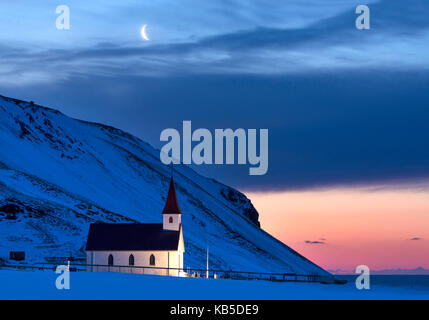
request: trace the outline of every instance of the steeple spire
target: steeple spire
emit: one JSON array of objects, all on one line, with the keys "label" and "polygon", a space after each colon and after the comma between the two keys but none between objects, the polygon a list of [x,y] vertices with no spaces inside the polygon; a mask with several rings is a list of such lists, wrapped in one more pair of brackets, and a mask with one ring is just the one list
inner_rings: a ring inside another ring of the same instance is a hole
[{"label": "steeple spire", "polygon": [[165,206],[162,212],[162,214],[182,214],[182,213],[179,207],[176,194],[173,177],[172,175],[170,182],[170,185],[166,202]]}]

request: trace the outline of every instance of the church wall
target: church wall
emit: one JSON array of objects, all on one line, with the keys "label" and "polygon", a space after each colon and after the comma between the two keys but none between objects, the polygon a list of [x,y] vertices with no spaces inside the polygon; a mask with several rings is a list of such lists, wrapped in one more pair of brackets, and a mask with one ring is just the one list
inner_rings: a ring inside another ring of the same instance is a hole
[{"label": "church wall", "polygon": [[[91,252],[87,252],[87,265],[88,263],[87,271],[100,272],[113,272],[136,273],[146,274],[165,275],[178,276],[180,273],[176,270],[143,268],[135,268],[129,267],[129,257],[132,253],[134,257],[134,266],[172,268],[183,268],[183,251],[123,251],[93,251]],[[111,267],[97,267],[96,265],[108,265],[108,258],[111,253],[114,258],[114,265]],[[155,266],[150,266],[150,257],[153,253],[155,257]]]}]

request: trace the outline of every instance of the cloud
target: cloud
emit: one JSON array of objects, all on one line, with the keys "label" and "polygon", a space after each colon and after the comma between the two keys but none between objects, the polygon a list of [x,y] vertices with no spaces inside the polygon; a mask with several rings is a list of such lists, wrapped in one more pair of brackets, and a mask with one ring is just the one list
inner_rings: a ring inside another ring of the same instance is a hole
[{"label": "cloud", "polygon": [[[58,5],[55,1],[47,0],[37,4],[30,0],[12,2],[2,2],[2,11],[3,17],[0,21],[0,28],[3,32],[1,37],[8,42],[20,40],[30,43],[61,44],[68,44],[74,47],[77,43],[86,45],[96,39],[107,41],[123,40],[128,41],[136,41],[138,34],[132,32],[144,23],[148,24],[154,39],[162,43],[182,42],[191,39],[198,39],[219,34],[232,33],[261,26],[272,28],[302,28],[324,19],[335,16],[347,10],[351,10],[359,4],[359,0],[325,0],[322,5],[319,0],[312,0],[303,2],[299,0],[288,0],[287,5],[276,0],[256,0],[252,1],[240,0],[219,1],[215,2],[194,0],[182,0],[178,2],[173,0],[147,1],[126,0],[118,2],[107,2],[99,0],[94,0],[89,3],[82,0],[75,0],[71,6],[72,28],[67,34],[57,32],[52,22],[55,17],[52,13],[54,8]],[[23,25],[22,21],[28,22]],[[371,3],[375,1],[366,1]]]},{"label": "cloud", "polygon": [[285,75],[337,70],[353,70],[365,68],[394,70],[429,69],[429,62],[426,57],[429,53],[429,23],[426,17],[429,13],[429,4],[420,0],[414,0],[405,4],[399,1],[382,1],[371,5],[371,10],[376,18],[372,19],[372,29],[368,31],[357,31],[354,26],[356,16],[352,7],[346,11],[327,17],[320,13],[320,19],[296,28],[291,28],[268,26],[251,26],[242,30],[234,30],[221,34],[207,35],[194,40],[149,45],[143,44],[136,45],[121,41],[97,43],[91,46],[64,48],[48,48],[44,49],[12,48],[1,51],[0,58],[4,63],[0,73],[10,85],[63,80],[75,76],[143,76],[162,77],[176,75]]},{"label": "cloud", "polygon": [[407,240],[414,241],[419,241],[424,239],[422,238],[418,237],[414,237]]},{"label": "cloud", "polygon": [[324,241],[320,241],[318,240],[314,241],[306,240],[305,243],[308,244],[325,244],[325,243]]}]

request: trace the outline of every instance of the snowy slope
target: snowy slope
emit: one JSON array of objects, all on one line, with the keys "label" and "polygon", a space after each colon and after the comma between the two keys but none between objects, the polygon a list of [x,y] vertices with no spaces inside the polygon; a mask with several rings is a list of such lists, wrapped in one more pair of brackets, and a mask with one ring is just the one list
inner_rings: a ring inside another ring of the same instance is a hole
[{"label": "snowy slope", "polygon": [[[84,249],[89,224],[96,221],[117,222],[161,222],[161,213],[168,190],[170,170],[159,161],[159,152],[146,143],[120,130],[100,124],[88,123],[70,118],[57,111],[22,101],[0,96],[0,258],[6,259],[9,250],[24,250],[32,261],[44,261],[47,257],[84,256]],[[186,247],[185,266],[196,268],[205,266],[205,248],[209,242],[212,268],[276,272],[318,273],[325,275],[325,271],[298,254],[259,228],[258,214],[248,199],[241,193],[213,180],[201,176],[186,166],[178,166],[175,171],[175,179],[180,207],[184,213],[182,219]]]}]

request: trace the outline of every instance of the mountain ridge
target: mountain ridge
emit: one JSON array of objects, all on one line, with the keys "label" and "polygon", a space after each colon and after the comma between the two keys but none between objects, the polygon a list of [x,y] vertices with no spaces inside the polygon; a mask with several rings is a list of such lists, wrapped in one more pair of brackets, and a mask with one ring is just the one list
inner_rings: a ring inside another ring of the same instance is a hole
[{"label": "mountain ridge", "polygon": [[[49,256],[82,256],[89,223],[98,221],[111,222],[159,222],[168,187],[170,169],[159,162],[159,151],[143,140],[119,129],[99,123],[69,118],[59,111],[29,102],[0,95],[0,149],[9,151],[0,155],[0,231],[0,258],[7,259],[7,251],[19,249],[29,252],[29,260],[40,261]],[[177,166],[175,170],[175,179],[179,202],[184,213],[183,220],[186,246],[185,265],[196,268],[204,266],[206,245],[210,245],[211,265],[220,269],[245,269],[253,271],[308,273],[327,275],[328,273],[260,228],[257,211],[244,194],[213,179],[203,177],[189,167]]]}]

